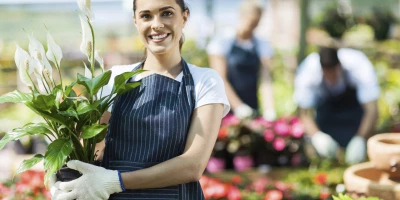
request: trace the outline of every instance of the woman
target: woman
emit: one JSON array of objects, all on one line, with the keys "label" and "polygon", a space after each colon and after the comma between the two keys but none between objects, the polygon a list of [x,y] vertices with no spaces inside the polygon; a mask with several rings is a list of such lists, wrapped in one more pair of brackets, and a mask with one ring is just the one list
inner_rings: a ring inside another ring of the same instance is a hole
[{"label": "woman", "polygon": [[190,11],[183,0],[134,0],[134,22],[145,45],[147,57],[145,61],[135,65],[114,67],[112,71],[114,77],[123,72],[135,70],[141,68],[147,71],[138,76],[132,77],[130,81],[141,81],[141,86],[120,97],[114,102],[110,122],[109,131],[106,137],[103,164],[104,168],[95,166],[77,161],[68,161],[68,166],[83,173],[82,177],[70,182],[56,183],[57,190],[52,199],[159,199],[204,199],[199,180],[206,166],[216,140],[222,117],[229,112],[229,104],[225,94],[223,81],[213,69],[200,68],[187,63],[181,58],[180,47],[183,43],[182,36],[182,30],[186,23]]},{"label": "woman", "polygon": [[[272,120],[276,117],[273,100],[271,80],[269,69],[270,59],[273,54],[273,51],[269,43],[259,39],[253,33],[259,22],[263,12],[263,6],[257,1],[246,0],[240,5],[239,22],[235,35],[229,35],[222,37],[218,37],[212,40],[207,49],[209,57],[210,66],[220,74],[225,83],[227,95],[232,108],[233,113],[238,117],[242,119],[257,116],[259,109],[259,101],[258,92],[262,96],[263,115],[267,120]],[[257,90],[260,85],[260,91]]]}]

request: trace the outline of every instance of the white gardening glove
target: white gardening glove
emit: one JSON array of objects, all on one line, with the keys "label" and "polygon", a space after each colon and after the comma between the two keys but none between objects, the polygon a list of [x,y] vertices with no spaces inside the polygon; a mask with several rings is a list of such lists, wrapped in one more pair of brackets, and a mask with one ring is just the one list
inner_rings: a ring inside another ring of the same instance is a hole
[{"label": "white gardening glove", "polygon": [[241,119],[249,118],[253,116],[255,113],[254,109],[253,109],[249,106],[248,105],[243,103],[243,104],[240,105],[234,109],[233,108],[234,115]]},{"label": "white gardening glove", "polygon": [[323,157],[326,158],[332,159],[336,157],[336,152],[339,146],[338,144],[332,137],[325,133],[320,131],[317,131],[311,138],[311,142],[318,154]]},{"label": "white gardening glove", "polygon": [[276,118],[276,114],[275,110],[265,110],[263,113],[263,118],[269,121],[274,121]]},{"label": "white gardening glove", "polygon": [[352,165],[362,162],[366,159],[366,140],[364,137],[358,136],[357,135],[353,137],[349,143],[346,148],[346,156],[345,156],[347,164]]},{"label": "white gardening glove", "polygon": [[111,194],[121,192],[123,191],[120,182],[118,171],[110,170],[100,167],[82,162],[80,161],[75,160],[67,162],[67,165],[69,168],[74,169],[82,173],[81,177],[75,180],[68,182],[56,182],[55,187],[62,191],[55,191],[59,193],[53,196],[52,200],[72,200],[76,199],[83,200],[99,200],[108,199]]}]

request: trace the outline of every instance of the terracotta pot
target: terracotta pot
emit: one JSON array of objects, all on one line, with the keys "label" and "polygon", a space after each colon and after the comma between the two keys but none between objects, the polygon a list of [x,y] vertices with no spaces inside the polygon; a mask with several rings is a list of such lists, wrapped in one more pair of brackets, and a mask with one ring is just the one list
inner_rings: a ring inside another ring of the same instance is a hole
[{"label": "terracotta pot", "polygon": [[379,134],[372,137],[368,140],[368,156],[375,168],[383,170],[389,172],[390,176],[396,178],[400,178],[400,133],[388,133],[384,134]]},{"label": "terracotta pot", "polygon": [[346,188],[349,193],[355,193],[361,195],[369,196],[374,197],[378,197],[384,200],[391,200],[400,199],[400,179],[395,179],[390,177],[388,173],[374,168],[373,164],[369,162],[363,163],[352,166],[345,171],[344,176],[344,181]]}]

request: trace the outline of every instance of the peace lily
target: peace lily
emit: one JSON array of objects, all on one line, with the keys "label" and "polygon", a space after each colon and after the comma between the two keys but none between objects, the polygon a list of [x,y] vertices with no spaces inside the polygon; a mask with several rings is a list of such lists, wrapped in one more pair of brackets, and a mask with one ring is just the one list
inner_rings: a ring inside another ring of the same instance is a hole
[{"label": "peace lily", "polygon": [[29,75],[33,72],[32,67],[32,60],[28,53],[24,50],[17,44],[17,49],[14,58],[16,65],[19,71],[19,75],[22,82],[29,87],[33,89],[34,85]]},{"label": "peace lily", "polygon": [[79,8],[84,15],[91,21],[93,20],[94,16],[91,10],[91,0],[77,0],[77,5],[78,3]]},{"label": "peace lily", "polygon": [[[79,49],[88,57],[90,68],[85,64],[81,71],[85,71],[85,75],[77,74],[76,80],[68,85],[63,85],[60,69],[61,69],[62,49],[56,44],[51,34],[47,32],[47,54],[41,43],[35,39],[33,35],[29,35],[29,54],[17,45],[15,60],[22,82],[30,88],[32,92],[24,93],[17,90],[0,96],[0,103],[23,103],[29,108],[44,119],[44,123],[28,123],[23,127],[14,129],[6,133],[0,141],[0,150],[9,142],[31,135],[41,135],[47,138],[50,143],[44,155],[39,154],[28,160],[24,160],[20,167],[16,170],[16,174],[20,173],[43,161],[46,172],[45,182],[69,160],[78,160],[89,163],[94,161],[96,157],[95,145],[104,139],[109,125],[100,124],[100,119],[117,97],[140,85],[140,83],[125,83],[129,78],[143,71],[127,72],[114,77],[114,84],[110,95],[105,96],[101,95],[102,88],[107,85],[111,77],[111,71],[104,71],[104,61],[99,55],[99,51],[95,49],[95,40],[93,28],[90,22],[92,15],[90,8],[90,1],[77,0],[84,17],[80,16],[82,28],[82,43]],[[52,63],[60,75],[59,84],[52,76]],[[76,94],[73,88],[77,85],[85,88],[85,92]],[[95,61],[99,63],[101,70],[101,74],[95,74]],[[37,77],[36,85],[32,78],[32,73]]]}]

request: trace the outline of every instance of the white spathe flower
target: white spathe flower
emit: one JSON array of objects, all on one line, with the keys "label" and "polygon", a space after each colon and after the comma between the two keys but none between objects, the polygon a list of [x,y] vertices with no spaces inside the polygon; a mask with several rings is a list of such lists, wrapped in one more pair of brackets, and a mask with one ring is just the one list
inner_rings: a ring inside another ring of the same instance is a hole
[{"label": "white spathe flower", "polygon": [[79,15],[82,29],[82,42],[80,48],[81,52],[88,56],[89,59],[89,61],[92,53],[92,48],[93,43],[91,31],[88,21],[82,18],[83,17]]},{"label": "white spathe flower", "polygon": [[[35,67],[34,70],[36,76],[36,73],[40,73],[41,76],[43,71],[43,70],[45,67],[48,71],[51,76],[52,73],[52,68],[45,54],[45,51],[43,46],[33,35],[29,35],[29,50],[31,57],[32,57],[39,62],[37,64],[36,66],[38,70],[37,71]],[[49,79],[53,80],[52,76],[49,77],[51,78]]]},{"label": "white spathe flower", "polygon": [[31,58],[28,53],[24,50],[17,44],[17,50],[16,50],[14,59],[19,72],[19,75],[22,82],[26,85],[33,88],[33,84],[31,80],[29,75],[32,73],[32,66],[30,65],[31,61]]},{"label": "white spathe flower", "polygon": [[103,72],[104,70],[104,59],[99,56],[99,51],[97,50],[95,50],[95,59],[99,64],[102,70]]},{"label": "white spathe flower", "polygon": [[92,79],[92,73],[89,69],[85,63],[84,62],[85,70],[85,77],[89,79]]},{"label": "white spathe flower", "polygon": [[77,5],[78,3],[79,8],[84,15],[91,21],[94,19],[94,16],[91,10],[91,0],[77,0]]},{"label": "white spathe flower", "polygon": [[62,58],[63,58],[62,51],[60,47],[60,46],[57,45],[54,40],[50,33],[47,30],[47,42],[48,50],[46,54],[47,58],[51,61],[56,64],[56,63],[59,65],[55,65],[59,67],[60,67],[60,63]]}]

